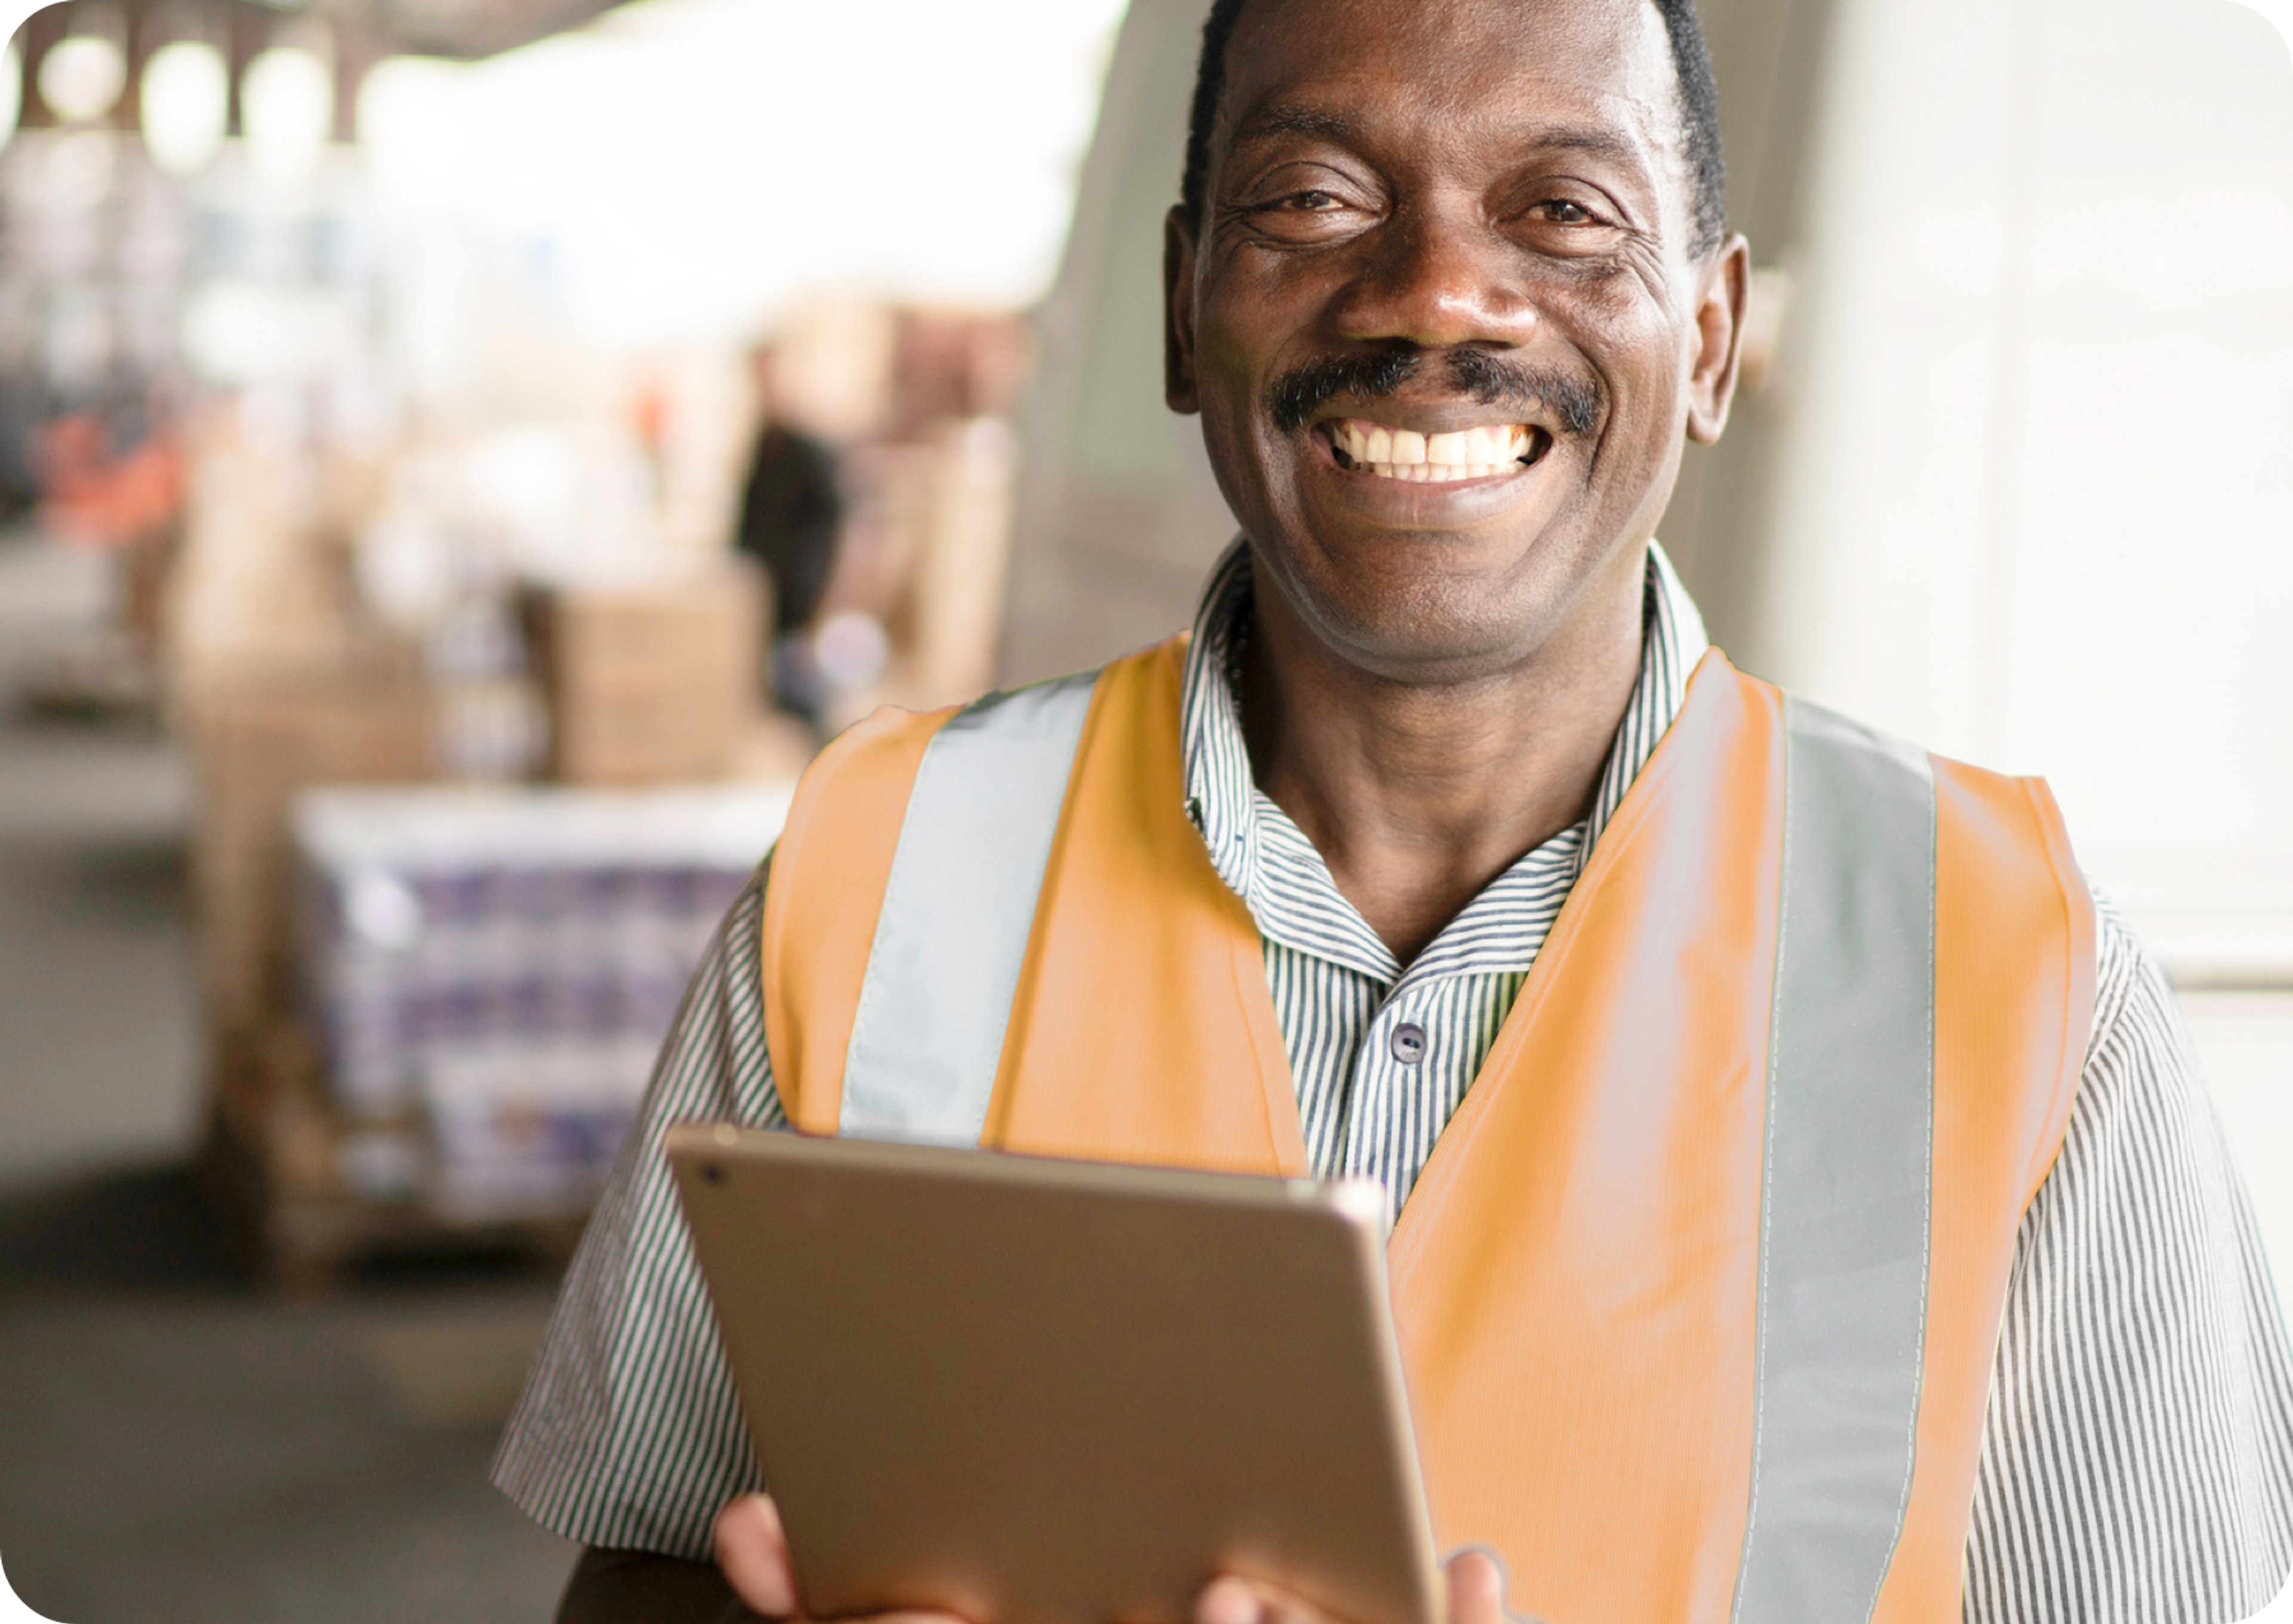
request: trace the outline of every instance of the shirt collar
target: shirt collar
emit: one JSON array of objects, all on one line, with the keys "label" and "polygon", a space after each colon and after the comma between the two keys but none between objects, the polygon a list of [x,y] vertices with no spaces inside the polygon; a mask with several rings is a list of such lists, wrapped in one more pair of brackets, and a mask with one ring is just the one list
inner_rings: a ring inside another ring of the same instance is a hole
[{"label": "shirt collar", "polygon": [[[1252,602],[1249,550],[1238,537],[1213,570],[1195,622],[1184,671],[1181,699],[1182,748],[1187,811],[1203,836],[1216,873],[1250,908],[1262,933],[1306,951],[1339,959],[1390,983],[1400,973],[1390,954],[1340,893],[1302,832],[1254,785],[1231,675],[1236,634]],[[1701,617],[1658,544],[1649,546],[1641,666],[1587,819],[1525,856],[1482,895],[1500,906],[1506,890],[1550,889],[1551,872],[1560,867],[1569,882],[1681,707],[1689,675],[1709,645]],[[1527,967],[1549,923],[1549,916],[1518,932],[1479,930],[1467,963],[1436,941],[1411,968],[1411,974]],[[1484,911],[1478,898],[1458,919]],[[1537,885],[1527,885],[1539,869],[1546,875]]]}]

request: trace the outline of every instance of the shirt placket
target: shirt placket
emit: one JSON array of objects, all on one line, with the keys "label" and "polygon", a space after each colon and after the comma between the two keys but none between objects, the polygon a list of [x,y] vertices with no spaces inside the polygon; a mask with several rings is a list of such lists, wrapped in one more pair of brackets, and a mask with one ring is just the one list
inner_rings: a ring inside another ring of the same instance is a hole
[{"label": "shirt placket", "polygon": [[1456,1044],[1455,1035],[1440,1030],[1431,982],[1412,982],[1406,976],[1373,1014],[1354,1054],[1343,1169],[1348,1176],[1375,1179],[1386,1190],[1389,1220],[1398,1212],[1421,1157],[1414,1141],[1422,1135],[1430,1103],[1428,1091],[1438,1087],[1442,1061]]}]

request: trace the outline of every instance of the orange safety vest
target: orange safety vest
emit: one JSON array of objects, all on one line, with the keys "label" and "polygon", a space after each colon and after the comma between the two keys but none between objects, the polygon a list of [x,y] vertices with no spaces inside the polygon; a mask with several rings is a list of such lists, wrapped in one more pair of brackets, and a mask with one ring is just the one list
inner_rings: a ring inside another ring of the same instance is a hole
[{"label": "orange safety vest", "polygon": [[[1968,1508],[2017,1228],[2063,1138],[2092,1015],[2093,909],[2045,786],[1925,756],[1741,675],[1714,650],[1695,669],[1681,711],[1597,843],[1479,1075],[1406,1199],[1388,1248],[1394,1311],[1438,1544],[1485,1544],[1506,1562],[1512,1607],[1553,1624],[1957,1624]],[[1218,877],[1183,804],[1180,638],[1080,678],[928,716],[882,711],[830,746],[803,779],[770,869],[762,933],[767,1038],[779,1094],[800,1129],[954,1137],[1019,1151],[1297,1176],[1308,1172],[1295,1097],[1252,915]]]}]

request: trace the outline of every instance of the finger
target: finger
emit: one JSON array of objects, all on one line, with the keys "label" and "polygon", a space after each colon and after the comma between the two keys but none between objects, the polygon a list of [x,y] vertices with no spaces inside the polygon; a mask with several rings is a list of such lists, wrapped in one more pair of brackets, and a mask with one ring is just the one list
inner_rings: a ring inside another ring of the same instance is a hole
[{"label": "finger", "polygon": [[1212,1580],[1198,1596],[1194,1612],[1194,1624],[1262,1624],[1260,1600],[1253,1588],[1243,1580],[1222,1577]]},{"label": "finger", "polygon": [[716,1518],[712,1538],[717,1565],[737,1596],[751,1612],[773,1618],[787,1618],[798,1612],[797,1599],[783,1528],[775,1503],[766,1494],[749,1494],[729,1502]]},{"label": "finger", "polygon": [[1449,1605],[1448,1624],[1506,1624],[1503,1571],[1495,1557],[1487,1551],[1471,1547],[1457,1554],[1446,1564]]},{"label": "finger", "polygon": [[1197,1596],[1193,1624],[1333,1624],[1329,1616],[1300,1597],[1276,1586],[1228,1575],[1214,1579]]}]

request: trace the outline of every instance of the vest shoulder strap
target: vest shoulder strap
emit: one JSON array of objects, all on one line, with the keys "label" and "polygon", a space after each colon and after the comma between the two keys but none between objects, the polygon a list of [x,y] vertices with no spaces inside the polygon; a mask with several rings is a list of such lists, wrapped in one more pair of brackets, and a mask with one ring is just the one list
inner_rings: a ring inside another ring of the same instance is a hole
[{"label": "vest shoulder strap", "polygon": [[1086,674],[983,700],[954,715],[929,741],[914,780],[859,996],[846,1062],[839,1131],[848,1135],[974,1144],[985,1118],[1034,914],[1097,674]]},{"label": "vest shoulder strap", "polygon": [[792,1124],[806,1131],[971,1143],[984,1118],[1037,899],[1098,674],[1086,673],[922,715],[887,707],[836,739],[802,778],[767,878],[762,952],[766,1034],[777,1087]]},{"label": "vest shoulder strap", "polygon": [[1767,1067],[1750,1491],[1733,1615],[1738,1620],[1868,1619],[1897,1542],[1913,1476],[1931,1248],[1937,794],[1927,754],[1789,695],[1784,698],[1781,842]]}]

